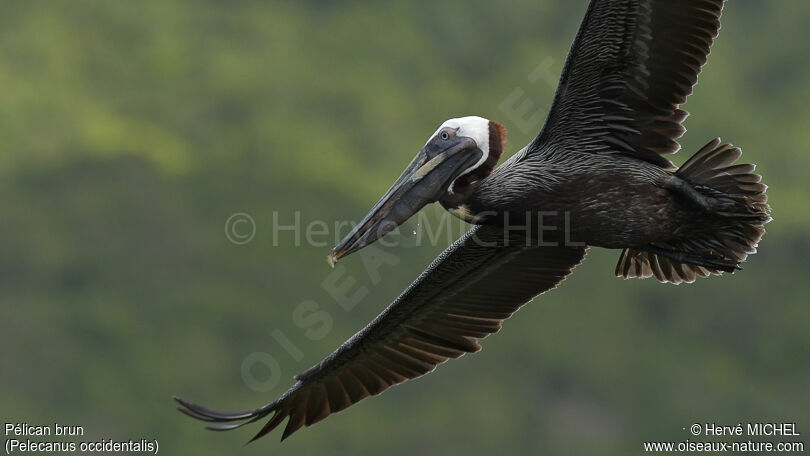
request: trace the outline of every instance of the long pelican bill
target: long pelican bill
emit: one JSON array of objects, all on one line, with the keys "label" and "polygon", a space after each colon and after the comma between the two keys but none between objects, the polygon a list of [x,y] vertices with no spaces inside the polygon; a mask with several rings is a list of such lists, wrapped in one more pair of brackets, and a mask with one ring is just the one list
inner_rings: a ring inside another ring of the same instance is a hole
[{"label": "long pelican bill", "polygon": [[361,221],[332,249],[327,258],[329,265],[334,267],[338,260],[367,246],[395,229],[429,203],[435,202],[461,173],[479,160],[482,152],[476,147],[476,143],[468,137],[456,137],[440,144],[429,141],[405,169],[401,175]]}]

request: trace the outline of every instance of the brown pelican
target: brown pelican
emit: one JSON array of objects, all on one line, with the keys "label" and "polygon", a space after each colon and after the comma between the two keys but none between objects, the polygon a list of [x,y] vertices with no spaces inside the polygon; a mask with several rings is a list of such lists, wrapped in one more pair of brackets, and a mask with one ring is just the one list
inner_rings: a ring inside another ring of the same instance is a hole
[{"label": "brown pelican", "polygon": [[269,417],[254,439],[267,434],[289,417],[282,440],[303,426],[313,424],[391,386],[430,372],[440,363],[480,349],[477,340],[498,331],[505,319],[534,297],[557,286],[584,257],[588,246],[622,249],[615,273],[623,278],[652,276],[663,282],[678,283],[735,270],[755,249],[770,218],[765,188],[751,164],[733,164],[741,155],[740,149],[713,139],[678,169],[664,156],[677,151],[686,113],[679,107],[690,93],[719,29],[723,0],[592,0],[566,61],[550,113],[537,138],[497,168],[507,132],[500,123],[474,116],[444,121],[375,207],[328,256],[331,263],[373,242],[436,200],[452,213],[476,226],[442,253],[387,309],[324,360],[296,377],[296,383],[279,398],[262,407],[241,412],[216,411],[176,397],[182,412],[209,423],[212,430],[228,430]]}]

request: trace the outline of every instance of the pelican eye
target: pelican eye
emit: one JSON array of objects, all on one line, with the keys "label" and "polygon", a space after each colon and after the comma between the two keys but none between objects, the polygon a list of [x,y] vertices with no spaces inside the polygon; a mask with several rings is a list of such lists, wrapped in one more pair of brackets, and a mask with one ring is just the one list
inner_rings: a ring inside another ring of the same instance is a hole
[{"label": "pelican eye", "polygon": [[447,140],[449,138],[449,134],[445,131],[442,131],[440,134],[440,138],[443,140]]}]

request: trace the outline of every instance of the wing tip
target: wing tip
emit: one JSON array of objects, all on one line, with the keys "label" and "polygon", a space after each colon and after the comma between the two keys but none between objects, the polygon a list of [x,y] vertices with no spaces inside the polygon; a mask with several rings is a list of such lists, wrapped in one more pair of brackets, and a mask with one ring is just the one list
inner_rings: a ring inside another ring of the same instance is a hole
[{"label": "wing tip", "polygon": [[[265,417],[274,411],[278,413],[279,400],[255,409],[242,411],[222,411],[213,409],[200,405],[176,395],[172,395],[172,399],[179,404],[176,408],[182,413],[192,418],[209,423],[205,428],[212,431],[227,431],[239,428],[247,424],[252,423]],[[249,443],[273,429],[268,429],[266,424],[257,436],[247,443]],[[276,415],[274,415],[269,424],[275,421]]]}]

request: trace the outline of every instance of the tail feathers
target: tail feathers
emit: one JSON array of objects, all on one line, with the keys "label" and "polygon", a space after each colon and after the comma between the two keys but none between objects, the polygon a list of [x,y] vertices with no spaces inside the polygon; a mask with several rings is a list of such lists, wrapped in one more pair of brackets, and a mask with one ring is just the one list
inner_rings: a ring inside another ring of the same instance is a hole
[{"label": "tail feathers", "polygon": [[770,220],[770,208],[767,204],[766,185],[761,182],[761,176],[754,174],[755,164],[732,164],[742,156],[742,150],[729,144],[721,144],[721,140],[717,138],[707,144],[678,169],[676,175],[694,185],[696,189],[708,197],[716,200],[720,209],[716,212],[722,216],[734,218],[748,218],[766,223]]},{"label": "tail feathers", "polygon": [[696,216],[694,225],[685,227],[680,236],[663,244],[640,249],[625,249],[621,255],[615,271],[617,276],[628,278],[656,277],[659,281],[672,283],[693,282],[696,278],[740,269],[739,264],[756,251],[757,244],[765,233],[764,225],[771,220],[766,192],[767,186],[761,182],[761,176],[754,174],[755,164],[734,164],[742,155],[741,149],[728,144],[722,144],[719,138],[710,142],[689,159],[675,174],[692,185],[706,201],[709,210]]},{"label": "tail feathers", "polygon": [[695,281],[697,277],[706,277],[712,274],[721,274],[721,270],[674,261],[662,256],[638,249],[623,249],[615,272],[617,276],[625,278],[645,278],[654,277],[661,282],[677,284],[684,282],[690,283]]}]

